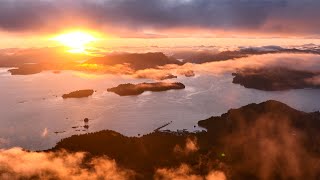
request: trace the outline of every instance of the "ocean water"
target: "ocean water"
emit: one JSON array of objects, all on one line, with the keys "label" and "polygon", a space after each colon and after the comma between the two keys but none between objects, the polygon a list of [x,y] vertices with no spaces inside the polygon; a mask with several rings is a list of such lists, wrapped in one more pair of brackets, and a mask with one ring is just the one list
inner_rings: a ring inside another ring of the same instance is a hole
[{"label": "ocean water", "polygon": [[[98,75],[88,74],[72,71],[63,71],[59,74],[55,74],[50,71],[43,72],[39,74],[23,76],[11,76],[6,69],[0,69],[0,148],[21,147],[32,150],[41,150],[51,148],[61,139],[76,134],[99,131],[105,129],[114,130],[128,136],[135,136],[148,133],[165,124],[172,121],[172,123],[163,129],[176,130],[186,129],[190,131],[202,130],[197,125],[197,121],[214,116],[218,116],[232,108],[237,108],[250,103],[257,103],[272,99],[281,101],[297,109],[309,112],[320,110],[320,102],[316,99],[320,97],[320,90],[309,89],[269,92],[245,88],[239,85],[232,84],[232,77],[230,73],[217,75],[199,74],[194,77],[181,77],[170,81],[177,81],[186,84],[186,90],[172,90],[164,92],[146,92],[141,95],[122,97],[106,91],[108,88],[124,83],[152,82],[151,80],[141,79],[135,79],[127,76],[113,75]],[[62,99],[60,95],[82,89],[93,89],[97,91],[92,97],[77,99]],[[88,129],[82,127],[84,118],[89,118]],[[79,125],[79,128],[71,128]]]}]

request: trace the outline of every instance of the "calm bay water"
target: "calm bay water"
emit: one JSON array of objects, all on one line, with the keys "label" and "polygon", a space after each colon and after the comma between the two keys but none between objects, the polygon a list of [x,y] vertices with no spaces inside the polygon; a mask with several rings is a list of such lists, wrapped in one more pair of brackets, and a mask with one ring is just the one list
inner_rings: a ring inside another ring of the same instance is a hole
[{"label": "calm bay water", "polygon": [[[320,110],[320,101],[315,100],[320,96],[320,90],[312,89],[295,90],[276,92],[267,92],[251,89],[247,89],[239,85],[232,84],[232,77],[229,73],[217,76],[203,74],[188,78],[184,76],[174,80],[186,84],[186,90],[172,90],[164,92],[147,92],[139,96],[123,97],[107,92],[107,88],[115,86],[121,83],[133,83],[151,81],[143,79],[134,79],[130,77],[113,75],[94,75],[71,71],[64,71],[59,74],[55,74],[49,71],[38,74],[25,76],[11,76],[6,69],[0,69],[0,148],[8,148],[17,146],[32,150],[39,150],[53,147],[61,139],[76,134],[99,131],[105,129],[115,130],[125,135],[134,136],[151,132],[155,129],[171,121],[173,123],[163,129],[178,130],[176,129],[200,130],[196,125],[198,120],[205,119],[211,116],[218,116],[232,108],[236,108],[251,103],[257,103],[272,99],[281,101],[297,109],[310,112]],[[98,90],[92,97],[79,99],[62,99],[60,95],[82,89],[91,89]],[[89,118],[89,130],[71,127],[84,125],[83,118]]]}]

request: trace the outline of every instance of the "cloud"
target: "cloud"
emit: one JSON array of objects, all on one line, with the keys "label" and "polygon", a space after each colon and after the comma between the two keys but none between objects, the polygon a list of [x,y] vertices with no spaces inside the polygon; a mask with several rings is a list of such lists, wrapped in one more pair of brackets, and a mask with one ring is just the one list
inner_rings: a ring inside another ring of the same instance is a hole
[{"label": "cloud", "polygon": [[216,62],[208,63],[197,65],[195,65],[195,70],[206,72],[214,74],[219,74],[229,72],[233,72],[238,69],[249,68],[258,68],[267,67],[265,68],[274,67],[285,67],[291,69],[306,71],[319,72],[320,68],[319,61],[320,57],[319,55],[305,54],[287,54],[283,53],[281,54],[276,54],[254,55],[249,57],[241,58],[235,60],[231,60]]},{"label": "cloud", "polygon": [[84,166],[84,163],[86,155],[85,153],[68,153],[63,151],[46,153],[42,152],[26,152],[19,148],[13,148],[6,150],[0,150],[0,179],[28,179],[32,178],[39,179],[76,179],[102,179],[106,177],[109,179],[128,179],[134,174],[133,171],[122,169],[118,167],[114,160],[112,160],[105,158],[94,158]]},{"label": "cloud", "polygon": [[202,177],[198,175],[192,174],[192,170],[191,169],[188,165],[184,164],[181,165],[181,166],[175,169],[167,169],[165,168],[157,169],[155,175],[155,179],[159,180],[160,179],[172,179],[176,180],[181,179],[200,180],[202,179]]},{"label": "cloud", "polygon": [[[217,76],[226,73],[230,74],[236,72],[240,69],[249,69],[270,68],[281,67],[301,71],[306,71],[316,73],[320,73],[320,66],[319,62],[320,58],[320,55],[312,54],[284,53],[277,53],[279,54],[274,54],[252,55],[248,57],[239,58],[230,60],[211,62],[200,64],[187,63],[183,65],[169,64],[155,68],[151,68],[134,71],[129,64],[120,64],[112,66],[106,66],[94,64],[83,64],[76,67],[75,70],[77,70],[92,73],[101,73],[118,74],[129,75],[135,78],[144,78],[148,79],[161,80],[173,78],[177,76],[185,76],[192,77],[198,75],[204,74],[208,74]],[[308,82],[313,83],[319,83],[317,76],[315,78],[307,80]]]},{"label": "cloud", "polygon": [[163,168],[157,169],[154,178],[157,180],[161,179],[172,180],[181,180],[185,179],[192,180],[226,180],[226,177],[224,173],[220,171],[212,171],[205,177],[203,177],[199,175],[194,174],[191,167],[185,164],[181,164],[178,168],[173,168],[169,169],[167,168]]},{"label": "cloud", "polygon": [[134,71],[130,66],[130,65],[126,63],[124,64],[109,65],[105,65],[93,64],[84,63],[79,65],[78,65],[73,69],[75,70],[89,72],[103,73],[112,74],[130,74],[134,73]]},{"label": "cloud", "polygon": [[[131,170],[120,168],[115,161],[103,156],[89,158],[85,152],[79,152],[73,153],[64,151],[52,152],[36,152],[24,151],[23,149],[15,147],[17,148],[5,149],[0,149],[0,179],[6,180],[13,179],[50,179],[73,180],[77,179],[81,180],[90,179],[103,179],[118,180],[133,179],[137,174]],[[176,168],[159,168],[155,170],[154,177],[156,179],[171,179],[176,180],[181,179],[204,180],[226,180],[226,176],[223,171],[214,170],[210,170],[207,175],[197,175],[190,165],[182,164]],[[187,139],[186,144],[186,150],[195,151],[198,149],[195,139]]]},{"label": "cloud", "polygon": [[187,138],[186,141],[185,147],[182,147],[178,145],[175,146],[174,151],[176,153],[180,154],[187,155],[191,153],[195,152],[199,150],[199,146],[198,145],[197,140],[194,136],[194,138]]},{"label": "cloud", "polygon": [[224,140],[228,145],[227,150],[241,155],[247,159],[238,161],[233,163],[233,171],[244,168],[256,167],[251,171],[258,174],[259,179],[275,179],[276,177],[279,179],[313,179],[318,176],[319,168],[318,164],[319,158],[309,151],[306,147],[306,145],[304,138],[308,137],[300,131],[284,116],[277,116],[271,112],[259,116],[256,121],[250,122],[240,121],[238,126],[246,128],[241,128],[229,134]]},{"label": "cloud", "polygon": [[[306,71],[317,73],[320,73],[320,63],[319,65],[320,56],[311,54],[298,54],[282,53],[280,54],[275,54],[255,55],[247,57],[230,60],[197,64],[187,63],[181,66],[172,64],[170,65],[161,66],[157,69],[147,69],[136,71],[133,75],[134,77],[138,77],[154,79],[160,79],[160,77],[164,77],[168,74],[179,75],[183,75],[184,72],[192,71],[196,74],[203,74],[220,75],[226,73],[231,73],[235,72],[239,69],[256,68],[265,68],[282,67],[295,70]],[[317,78],[312,81],[316,82]]]},{"label": "cloud", "polygon": [[211,172],[207,175],[206,180],[226,180],[226,177],[224,173],[220,171],[213,171]]},{"label": "cloud", "polygon": [[[106,31],[110,31],[121,36],[143,37],[166,37],[166,31],[173,29],[182,29],[189,30],[196,29],[205,30],[209,32],[216,31],[233,31],[237,32],[242,31],[246,32],[251,31],[259,33],[271,33],[319,35],[320,24],[313,18],[319,16],[320,2],[315,0],[308,0],[304,1],[296,0],[245,0],[241,1],[225,0],[219,0],[215,1],[207,0],[120,0],[116,1],[106,0],[61,0],[57,1],[49,0],[28,0],[24,1],[12,0],[2,0],[0,3],[0,28],[9,31],[54,31],[66,28],[83,27],[91,27]],[[180,32],[175,35],[183,34]]]}]

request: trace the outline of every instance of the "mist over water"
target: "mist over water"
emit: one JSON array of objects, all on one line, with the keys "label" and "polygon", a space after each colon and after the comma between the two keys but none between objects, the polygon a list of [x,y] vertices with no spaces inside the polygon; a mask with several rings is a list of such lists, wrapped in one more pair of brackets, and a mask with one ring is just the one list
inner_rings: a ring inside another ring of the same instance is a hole
[{"label": "mist over water", "polygon": [[[172,120],[170,125],[164,128],[171,130],[186,129],[190,131],[201,130],[196,125],[199,120],[214,116],[218,116],[232,108],[236,108],[251,103],[257,103],[272,99],[283,102],[294,108],[308,112],[320,110],[320,102],[315,100],[320,96],[320,91],[316,89],[306,89],[269,92],[245,88],[239,85],[232,84],[232,77],[230,73],[225,73],[217,75],[199,74],[194,77],[181,77],[169,81],[182,82],[187,88],[183,90],[172,90],[164,92],[146,92],[139,96],[121,97],[113,93],[107,92],[107,88],[113,87],[123,83],[151,82],[153,80],[137,79],[128,76],[112,75],[98,75],[88,74],[72,71],[64,71],[59,74],[55,74],[49,71],[38,74],[25,76],[10,76],[5,69],[0,69],[0,107],[0,124],[0,148],[20,147],[32,150],[40,150],[52,147],[61,139],[72,135],[108,129],[117,131],[128,136],[135,136],[148,133]],[[62,99],[60,95],[82,89],[93,89],[97,91],[91,97],[79,99]],[[78,131],[71,127],[84,125],[83,118],[89,118],[89,130],[79,126]]]}]

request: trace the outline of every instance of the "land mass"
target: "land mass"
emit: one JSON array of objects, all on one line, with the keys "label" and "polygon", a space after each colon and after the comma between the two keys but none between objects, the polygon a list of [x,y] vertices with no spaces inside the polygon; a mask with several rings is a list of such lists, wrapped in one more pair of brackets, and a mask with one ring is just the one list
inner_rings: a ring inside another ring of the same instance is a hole
[{"label": "land mass", "polygon": [[[66,48],[60,47],[35,48],[23,49],[16,48],[8,49],[0,49],[0,67],[19,67],[29,63],[38,64],[38,66],[48,65],[49,70],[77,70],[76,66],[85,59],[85,64],[99,64],[112,66],[122,64],[130,64],[130,67],[137,70],[141,69],[154,68],[169,64],[174,64],[181,65],[187,62],[194,63],[201,63],[227,60],[245,57],[252,55],[257,55],[275,53],[297,53],[320,54],[320,50],[319,47],[307,48],[285,48],[278,46],[264,46],[260,47],[256,47],[242,48],[238,50],[217,52],[212,50],[200,51],[180,51],[174,52],[170,57],[161,52],[137,53],[114,53],[108,54],[102,57],[95,57],[84,54],[76,54],[68,53]],[[183,62],[182,62],[177,59],[183,59]],[[53,69],[58,67],[60,69]]]},{"label": "land mass", "polygon": [[185,87],[185,85],[181,83],[177,82],[172,83],[166,82],[157,82],[155,83],[149,83],[131,84],[132,83],[125,84],[121,84],[116,87],[110,88],[106,90],[109,92],[113,92],[121,96],[126,96],[137,95],[141,94],[146,91],[152,91],[154,92],[165,91],[173,89],[184,89]]},{"label": "land mass", "polygon": [[69,98],[82,98],[91,96],[94,92],[94,90],[90,89],[86,89],[88,90],[80,90],[71,92],[67,94],[62,95],[62,98],[66,99]]},{"label": "land mass", "polygon": [[24,65],[17,68],[10,69],[7,71],[11,73],[11,75],[26,75],[37,74],[42,72],[42,68],[36,65],[31,64],[29,65]]},{"label": "land mass", "polygon": [[260,69],[242,69],[232,75],[234,75],[233,82],[235,84],[239,84],[247,88],[251,88],[260,90],[269,91],[277,91],[293,89],[314,88],[320,88],[320,83],[316,84],[312,82],[312,79],[320,75],[312,72],[293,70],[285,68],[262,68]]},{"label": "land mass", "polygon": [[237,179],[241,180],[252,179],[316,179],[320,177],[320,112],[307,113],[296,110],[280,102],[270,100],[259,104],[252,104],[236,109],[232,109],[220,116],[199,121],[198,125],[208,130],[196,133],[186,132],[164,132],[158,131],[139,137],[127,137],[113,131],[106,130],[99,132],[80,135],[74,135],[58,142],[56,146],[48,151],[53,152],[64,150],[71,152],[89,152],[88,158],[106,156],[116,161],[122,167],[130,169],[136,172],[136,179],[151,179],[155,177],[156,170],[160,168],[177,168],[182,164],[186,164],[191,168],[193,173],[205,177],[210,171],[223,171],[229,179]]},{"label": "land mass", "polygon": [[[72,57],[63,54],[71,54],[62,51],[62,49],[56,48],[40,49],[18,50],[5,54],[0,54],[0,67],[16,67],[8,71],[13,75],[25,75],[36,74],[46,70],[57,72],[63,70],[70,70],[91,72],[114,73],[131,74],[138,70],[141,70],[151,68],[157,68],[169,64],[183,65],[183,63],[171,57],[166,56],[165,54],[160,52],[152,53],[129,53],[109,54],[103,57],[78,56]],[[168,76],[163,77],[163,79],[175,78],[177,77],[168,73]],[[44,53],[48,53],[48,58],[44,58]],[[61,61],[61,59],[65,59],[65,61]]]},{"label": "land mass", "polygon": [[218,52],[210,51],[187,51],[177,52],[172,55],[173,58],[179,59],[183,59],[183,62],[195,63],[199,64],[209,62],[222,61],[240,58],[252,56],[251,55],[275,54],[282,53],[297,53],[316,54],[320,54],[320,49],[307,49],[289,48],[285,48],[278,46],[263,46],[261,47],[256,47],[242,48],[238,50],[230,51],[230,50]]},{"label": "land mass", "polygon": [[124,64],[126,63],[130,65],[130,67],[136,70],[138,70],[150,68],[156,68],[159,66],[163,66],[169,64],[177,64],[179,65],[184,64],[174,58],[167,57],[166,55],[160,52],[155,52],[157,53],[140,53],[142,54],[136,53],[112,54],[107,55],[103,57],[99,57],[93,58],[87,61],[86,63],[91,64],[98,64],[109,65]]}]

